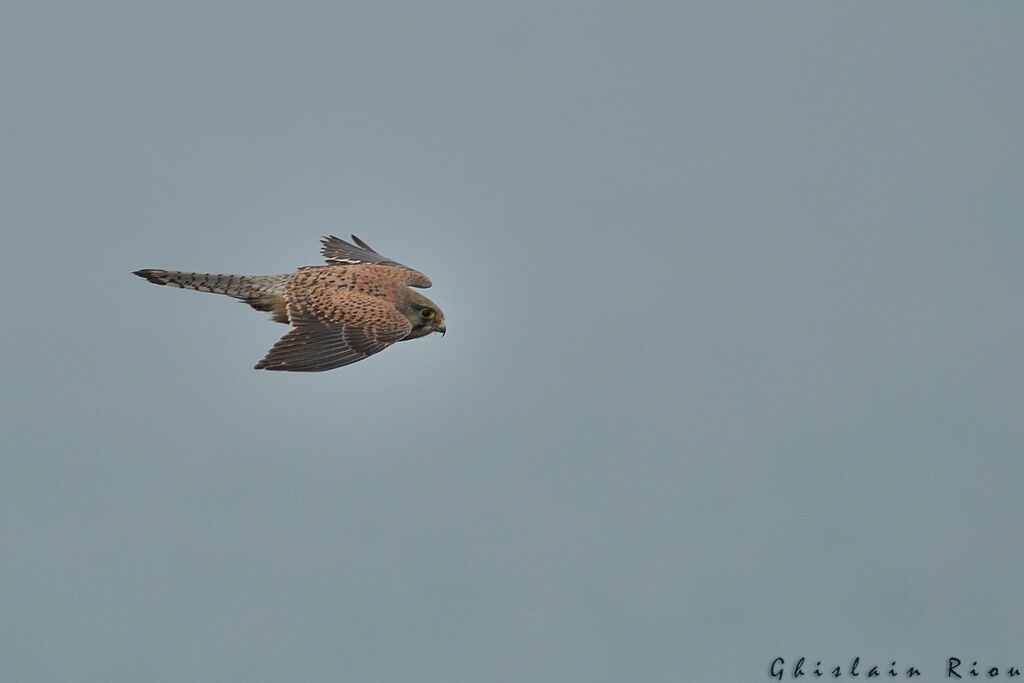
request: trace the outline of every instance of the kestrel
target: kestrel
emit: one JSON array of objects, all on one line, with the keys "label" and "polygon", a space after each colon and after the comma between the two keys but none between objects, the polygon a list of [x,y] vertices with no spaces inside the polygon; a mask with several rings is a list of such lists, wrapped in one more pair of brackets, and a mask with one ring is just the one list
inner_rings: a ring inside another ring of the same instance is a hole
[{"label": "kestrel", "polygon": [[294,328],[282,337],[256,365],[256,369],[311,372],[328,370],[356,362],[383,350],[395,342],[423,337],[433,332],[446,333],[442,311],[432,302],[409,287],[429,288],[431,280],[421,273],[382,256],[353,234],[354,245],[333,236],[323,238],[321,251],[328,265],[302,267],[290,274],[261,276],[210,274],[148,269],[133,272],[152,283],[231,296],[244,301],[257,310],[271,312],[274,321],[290,324]]}]

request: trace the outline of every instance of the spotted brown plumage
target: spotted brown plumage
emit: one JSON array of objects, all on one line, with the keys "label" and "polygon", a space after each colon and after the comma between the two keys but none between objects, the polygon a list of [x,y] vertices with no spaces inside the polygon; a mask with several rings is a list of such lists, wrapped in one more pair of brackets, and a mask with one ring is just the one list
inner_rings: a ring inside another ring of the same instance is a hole
[{"label": "spotted brown plumage", "polygon": [[412,289],[431,287],[431,280],[421,273],[382,256],[353,234],[354,245],[331,235],[323,239],[322,253],[328,265],[303,267],[291,274],[262,276],[221,275],[150,269],[140,270],[133,273],[156,284],[227,295],[243,300],[258,310],[271,312],[274,320],[292,325],[293,329],[283,336],[256,365],[257,369],[313,372],[336,368],[361,360],[397,342],[446,331],[443,314],[436,304]]}]

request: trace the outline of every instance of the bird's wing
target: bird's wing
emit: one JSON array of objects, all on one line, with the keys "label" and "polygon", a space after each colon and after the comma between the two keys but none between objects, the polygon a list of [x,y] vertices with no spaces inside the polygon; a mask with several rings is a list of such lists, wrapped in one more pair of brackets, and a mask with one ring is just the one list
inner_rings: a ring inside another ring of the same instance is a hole
[{"label": "bird's wing", "polygon": [[300,283],[292,283],[298,285],[290,289],[287,310],[288,320],[295,328],[283,336],[256,365],[256,369],[303,371],[318,371],[331,369],[359,361],[406,337],[412,329],[411,322],[397,310],[392,302],[384,298],[346,290],[325,290],[319,287],[302,287]]},{"label": "bird's wing", "polygon": [[321,252],[329,265],[355,265],[368,264],[392,266],[407,271],[406,276],[407,284],[418,287],[431,287],[431,281],[424,275],[415,270],[383,256],[375,251],[366,243],[354,235],[351,236],[355,244],[350,243],[332,235],[323,238]]},{"label": "bird's wing", "polygon": [[282,337],[255,366],[256,369],[305,372],[325,371],[356,362],[382,350],[402,337],[395,335],[389,335],[373,328],[366,329],[334,324],[311,323],[298,325]]},{"label": "bird's wing", "polygon": [[324,320],[309,316],[293,318],[292,323],[295,327],[281,338],[256,365],[255,369],[310,372],[328,370],[356,362],[381,351],[407,335],[411,328],[407,320],[396,312],[404,326],[396,320],[359,326]]}]

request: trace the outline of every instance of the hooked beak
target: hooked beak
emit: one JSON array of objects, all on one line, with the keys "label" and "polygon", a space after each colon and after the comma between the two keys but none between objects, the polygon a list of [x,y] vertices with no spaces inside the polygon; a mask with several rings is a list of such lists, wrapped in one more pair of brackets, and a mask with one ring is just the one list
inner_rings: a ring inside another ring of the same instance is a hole
[{"label": "hooked beak", "polygon": [[441,333],[443,338],[446,332],[446,327],[443,319],[434,325],[434,330]]}]

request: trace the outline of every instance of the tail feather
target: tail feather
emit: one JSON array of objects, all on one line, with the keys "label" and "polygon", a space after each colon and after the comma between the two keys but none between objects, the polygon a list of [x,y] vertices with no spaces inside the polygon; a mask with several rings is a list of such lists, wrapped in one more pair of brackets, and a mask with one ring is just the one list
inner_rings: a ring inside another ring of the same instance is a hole
[{"label": "tail feather", "polygon": [[164,270],[160,269],[142,269],[132,273],[155,284],[224,295],[243,300],[257,310],[274,311],[276,320],[284,311],[284,301],[285,287],[292,275],[249,276],[222,274],[211,274]]}]

